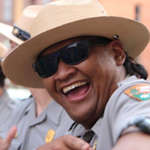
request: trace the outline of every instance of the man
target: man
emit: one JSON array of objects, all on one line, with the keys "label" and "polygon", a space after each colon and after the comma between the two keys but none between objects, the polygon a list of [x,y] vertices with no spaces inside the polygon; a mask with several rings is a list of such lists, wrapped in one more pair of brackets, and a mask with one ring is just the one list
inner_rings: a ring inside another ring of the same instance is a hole
[{"label": "man", "polygon": [[5,130],[7,124],[8,124],[10,117],[12,113],[16,107],[18,105],[19,101],[11,99],[8,94],[7,91],[5,83],[5,78],[6,78],[4,74],[3,75],[2,65],[1,67],[1,62],[8,50],[7,49],[1,42],[0,45],[0,60],[1,58],[0,63],[0,131],[1,133],[4,129]]},{"label": "man", "polygon": [[[32,93],[32,97],[23,101],[18,107],[15,111],[12,116],[9,124],[7,124],[8,128],[12,127],[8,135],[4,134],[8,132],[1,133],[1,136],[7,138],[4,140],[0,139],[0,150],[16,150],[35,149],[41,145],[42,145],[51,141],[56,138],[57,138],[67,132],[69,128],[72,123],[72,121],[66,112],[58,103],[54,101],[45,89],[35,88],[29,88],[30,92]],[[12,50],[17,46],[30,38],[30,30],[32,23],[39,11],[43,6],[33,5],[34,6],[29,6],[25,8],[14,27],[1,23],[0,24],[0,33],[1,33],[5,36],[10,39],[11,48]],[[15,132],[16,134],[14,139],[13,135],[10,140],[9,138],[12,130],[15,130],[14,134]],[[16,131],[16,127],[11,126],[17,126],[17,133]]]},{"label": "man", "polygon": [[[68,113],[75,122],[68,134],[57,139],[37,149],[40,150],[75,150],[89,150],[93,149],[102,150],[129,150],[133,149],[140,150],[149,150],[150,144],[150,132],[149,128],[150,106],[150,83],[144,80],[147,78],[147,72],[140,64],[136,63],[134,59],[144,50],[149,41],[149,33],[146,27],[140,23],[126,18],[108,16],[99,1],[95,0],[86,0],[82,1],[76,0],[71,1],[48,3],[38,14],[33,25],[31,34],[32,38],[18,47],[10,54],[5,58],[3,66],[5,72],[11,80],[21,85],[33,87],[45,87],[53,98],[61,105],[65,108]],[[18,58],[20,50],[23,55]],[[20,74],[17,76],[16,71]],[[32,69],[36,72],[35,74]]]}]

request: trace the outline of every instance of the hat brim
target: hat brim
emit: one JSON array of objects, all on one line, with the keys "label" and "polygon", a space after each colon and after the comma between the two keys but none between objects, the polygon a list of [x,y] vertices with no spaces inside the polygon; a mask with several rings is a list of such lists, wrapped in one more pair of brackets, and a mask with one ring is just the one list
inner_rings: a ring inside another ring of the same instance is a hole
[{"label": "hat brim", "polygon": [[114,35],[118,35],[119,37],[118,39],[121,41],[124,49],[131,57],[136,58],[145,48],[149,41],[149,32],[145,26],[135,21],[128,19],[119,17],[109,16],[105,16],[107,17],[102,17],[90,18],[73,22],[66,24],[60,26],[46,31],[31,38],[18,47],[8,55],[4,61],[3,66],[3,70],[6,76],[11,80],[20,85],[28,87],[40,88],[44,88],[43,82],[41,78],[33,71],[32,64],[36,61],[39,54],[42,51],[47,47],[51,45],[60,41],[74,37],[90,35],[103,36],[108,38],[113,39]]},{"label": "hat brim", "polygon": [[18,44],[22,44],[23,42],[23,41],[13,35],[12,30],[13,32],[13,27],[9,25],[2,23],[0,23],[0,33],[6,37],[7,38]]}]

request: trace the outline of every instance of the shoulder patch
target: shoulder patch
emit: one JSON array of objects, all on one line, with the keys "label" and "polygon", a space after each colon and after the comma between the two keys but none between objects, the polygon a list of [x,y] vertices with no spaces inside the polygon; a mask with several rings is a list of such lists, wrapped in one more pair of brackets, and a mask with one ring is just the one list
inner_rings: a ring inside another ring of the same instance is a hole
[{"label": "shoulder patch", "polygon": [[139,101],[145,101],[150,100],[150,85],[148,84],[138,84],[140,85],[136,85],[131,87],[124,91],[124,93],[131,97],[132,98],[133,98]]}]

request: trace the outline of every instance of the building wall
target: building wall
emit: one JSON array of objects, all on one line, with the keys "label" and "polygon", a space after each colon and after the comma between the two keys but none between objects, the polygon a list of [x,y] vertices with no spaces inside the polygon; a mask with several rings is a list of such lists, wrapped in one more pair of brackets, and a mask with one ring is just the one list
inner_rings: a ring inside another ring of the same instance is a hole
[{"label": "building wall", "polygon": [[19,16],[24,8],[25,3],[24,0],[14,0],[13,9],[13,22],[16,22]]},{"label": "building wall", "polygon": [[[13,16],[14,18],[13,9],[14,5],[12,4],[14,4],[14,0],[0,0],[0,22],[7,23],[8,24],[12,24],[13,22]],[[1,34],[0,37],[0,42],[5,43],[5,39]]]}]

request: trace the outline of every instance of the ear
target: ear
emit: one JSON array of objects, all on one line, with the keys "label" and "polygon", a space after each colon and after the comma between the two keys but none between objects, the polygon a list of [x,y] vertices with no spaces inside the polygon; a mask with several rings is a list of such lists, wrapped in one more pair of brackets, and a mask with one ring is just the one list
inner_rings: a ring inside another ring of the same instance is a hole
[{"label": "ear", "polygon": [[119,40],[115,40],[111,42],[109,46],[111,47],[111,51],[115,60],[117,65],[119,66],[123,65],[126,57],[126,55],[121,43]]}]

